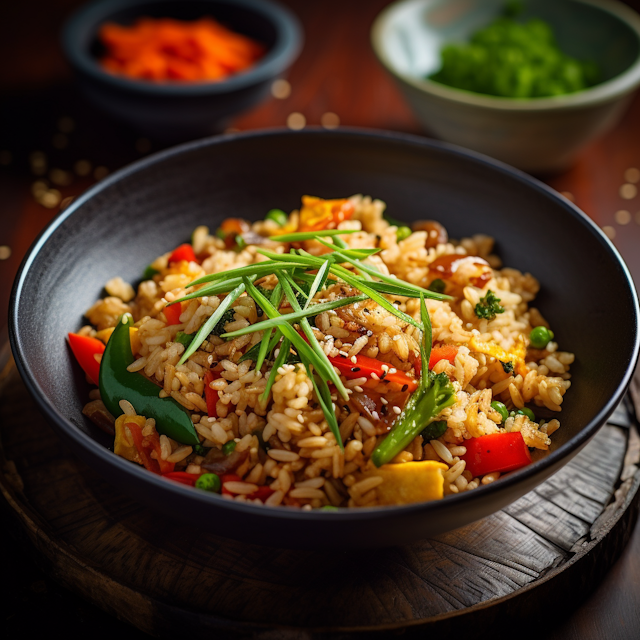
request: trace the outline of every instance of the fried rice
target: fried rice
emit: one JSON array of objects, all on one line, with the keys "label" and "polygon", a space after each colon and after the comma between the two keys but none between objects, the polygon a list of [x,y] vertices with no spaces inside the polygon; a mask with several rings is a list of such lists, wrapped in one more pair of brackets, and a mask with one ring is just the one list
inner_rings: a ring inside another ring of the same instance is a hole
[{"label": "fried rice", "polygon": [[[158,384],[158,397],[173,397],[189,414],[201,445],[189,447],[158,432],[154,420],[138,415],[132,403],[120,403],[126,419],[115,422],[116,451],[138,464],[142,462],[131,445],[131,432],[125,425],[136,417],[145,437],[156,435],[161,447],[150,454],[195,477],[214,468],[221,478],[224,499],[309,509],[327,507],[367,507],[432,499],[474,489],[499,479],[499,471],[473,476],[464,460],[469,440],[491,434],[519,432],[528,448],[544,452],[551,444],[550,436],[561,426],[556,418],[571,383],[570,367],[575,355],[561,351],[552,339],[542,350],[528,344],[532,328],[550,326],[533,303],[540,286],[534,276],[501,265],[490,236],[478,235],[453,242],[439,226],[415,230],[405,237],[384,217],[385,203],[358,195],[347,199],[354,213],[336,227],[357,232],[342,237],[350,248],[380,248],[365,260],[382,272],[427,289],[437,279],[444,279],[450,300],[426,299],[434,344],[455,346],[454,357],[437,361],[432,371],[446,374],[455,389],[455,403],[436,417],[447,424],[442,436],[429,440],[418,434],[386,467],[405,469],[401,479],[375,471],[371,456],[403,409],[394,402],[403,389],[393,382],[339,374],[349,394],[349,402],[331,392],[343,449],[330,428],[305,365],[295,361],[280,365],[268,397],[262,399],[277,351],[258,371],[253,360],[240,358],[263,339],[260,331],[228,339],[212,332],[184,364],[178,364],[186,348],[176,336],[195,333],[220,305],[223,295],[197,297],[181,304],[178,323],[168,324],[166,305],[198,289],[188,284],[207,274],[218,273],[267,260],[257,249],[266,246],[275,253],[288,253],[292,244],[267,239],[281,233],[281,225],[270,219],[252,223],[249,236],[259,240],[233,247],[203,225],[195,229],[190,242],[198,261],[169,262],[169,252],[150,264],[155,273],[135,289],[117,276],[106,283],[107,296],[97,301],[85,314],[89,322],[78,333],[106,341],[123,314],[131,314],[137,333],[135,361],[128,367]],[[421,331],[369,299],[316,315],[313,331],[327,357],[343,355],[355,362],[360,355],[376,359],[387,368],[417,379],[416,360],[420,350]],[[262,310],[249,294],[235,299],[223,330],[230,333],[262,321]],[[412,478],[412,464],[434,460],[438,480],[435,493],[420,488],[394,500],[382,487],[422,482],[420,474]],[[314,302],[358,294],[346,283],[328,281],[327,288],[317,293]],[[505,310],[491,318],[477,316],[476,307],[491,290]],[[397,309],[420,321],[420,299],[387,296]],[[207,408],[204,377],[213,370],[218,374],[207,386],[218,393],[214,412]],[[300,244],[311,255],[325,255],[327,247],[314,239]],[[272,289],[278,283],[274,275],[258,279],[263,288]],[[296,210],[288,216],[287,227],[297,229],[300,214]],[[510,413],[505,420],[491,403],[501,401]],[[236,443],[231,456],[221,452],[227,443]],[[98,389],[91,392],[92,405],[101,403]],[[453,274],[445,268],[455,261],[459,268]],[[521,412],[528,404],[535,412]]]}]

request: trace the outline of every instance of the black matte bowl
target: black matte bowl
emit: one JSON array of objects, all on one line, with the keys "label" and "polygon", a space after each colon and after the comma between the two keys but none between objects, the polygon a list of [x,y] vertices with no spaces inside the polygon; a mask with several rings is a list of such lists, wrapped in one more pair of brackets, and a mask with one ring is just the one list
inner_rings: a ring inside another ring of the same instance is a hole
[{"label": "black matte bowl", "polygon": [[[88,99],[105,112],[154,137],[178,141],[211,134],[219,130],[229,118],[255,105],[269,95],[272,82],[282,76],[297,57],[302,43],[302,29],[297,19],[289,10],[270,0],[98,0],[83,7],[71,16],[65,25],[62,36],[63,50],[78,76],[81,88]],[[249,69],[216,82],[155,82],[131,79],[106,72],[99,63],[101,47],[96,34],[104,22],[130,24],[141,16],[174,18],[184,20],[192,20],[205,16],[212,16],[231,29],[262,42],[268,48],[265,56]]]},{"label": "black matte bowl", "polygon": [[[10,317],[11,342],[20,373],[45,416],[79,456],[109,481],[140,502],[194,525],[201,525],[235,538],[284,546],[327,547],[381,546],[406,542],[450,530],[490,514],[525,494],[573,457],[605,421],[625,393],[638,355],[638,301],[630,275],[612,244],[579,209],[536,180],[488,158],[447,145],[415,137],[382,133],[308,130],[300,133],[277,131],[232,135],[195,142],[155,155],[118,172],[79,198],[50,225],[26,256],[14,285]],[[108,451],[110,439],[81,414],[89,389],[65,342],[66,333],[80,328],[84,311],[101,295],[104,282],[116,274],[135,283],[150,260],[188,239],[193,227],[204,223],[213,229],[228,215],[259,219],[273,206],[287,210],[298,207],[302,193],[332,198],[364,193],[385,200],[392,215],[401,219],[431,218],[441,220],[454,238],[484,232],[497,237],[497,249],[505,264],[534,274],[543,285],[537,304],[550,321],[563,348],[576,354],[571,387],[563,405],[561,429],[554,434],[552,449],[545,458],[491,485],[433,502],[397,507],[307,512],[285,507],[269,508],[234,502],[160,478]]]}]

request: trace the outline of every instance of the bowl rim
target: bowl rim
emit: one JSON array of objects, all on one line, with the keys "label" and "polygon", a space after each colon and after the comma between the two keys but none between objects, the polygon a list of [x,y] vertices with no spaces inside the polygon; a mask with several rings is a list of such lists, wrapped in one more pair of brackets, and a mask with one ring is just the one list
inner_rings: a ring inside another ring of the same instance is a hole
[{"label": "bowl rim", "polygon": [[[471,107],[481,108],[499,111],[522,112],[559,111],[596,106],[629,94],[640,86],[640,52],[635,61],[625,71],[611,79],[580,91],[553,97],[531,98],[512,98],[486,95],[452,87],[398,71],[393,64],[385,46],[385,31],[391,18],[400,8],[410,4],[424,4],[432,0],[398,0],[385,8],[375,19],[371,29],[370,36],[372,47],[379,61],[390,74],[423,93]],[[624,23],[634,31],[640,48],[640,15],[630,7],[617,0],[573,0],[574,2],[592,6],[611,15]]]},{"label": "bowl rim", "polygon": [[121,90],[155,96],[194,96],[224,94],[242,89],[274,78],[283,73],[297,57],[302,48],[303,30],[300,21],[290,10],[274,0],[197,0],[209,4],[241,5],[268,19],[276,29],[277,39],[272,49],[252,67],[217,81],[164,83],[131,79],[105,71],[94,57],[88,54],[80,44],[87,31],[96,25],[108,21],[110,15],[121,10],[138,6],[169,3],[176,0],[95,0],[75,10],[64,23],[61,33],[61,44],[66,57],[74,68],[96,80]]},{"label": "bowl rim", "polygon": [[[167,490],[206,509],[207,505],[225,508],[247,516],[263,516],[281,521],[372,520],[421,512],[423,516],[445,507],[461,509],[480,492],[487,499],[520,483],[524,484],[576,454],[599,429],[619,404],[632,378],[640,350],[640,309],[637,292],[628,268],[615,247],[598,226],[574,204],[550,187],[522,171],[487,156],[455,145],[410,134],[353,127],[328,130],[318,127],[309,127],[302,131],[292,131],[286,128],[277,128],[230,133],[185,143],[153,154],[120,169],[89,189],[55,217],[36,239],[22,260],[12,288],[9,306],[9,336],[14,359],[21,377],[45,418],[67,437],[109,466],[115,466],[120,473],[138,479],[150,488]],[[203,491],[196,491],[179,483],[170,482],[118,456],[96,441],[62,414],[48,398],[30,369],[20,333],[20,301],[26,278],[39,253],[60,226],[88,201],[121,180],[177,156],[207,147],[232,143],[236,140],[265,139],[273,145],[273,139],[281,136],[365,139],[374,142],[406,145],[416,150],[421,149],[460,157],[486,166],[555,200],[579,223],[587,226],[618,267],[628,289],[634,316],[633,347],[626,368],[616,391],[597,414],[569,441],[533,464],[511,473],[499,482],[480,487],[476,490],[447,496],[445,500],[381,507],[363,507],[330,511],[292,509],[285,506],[266,507],[224,499],[218,495]]]}]

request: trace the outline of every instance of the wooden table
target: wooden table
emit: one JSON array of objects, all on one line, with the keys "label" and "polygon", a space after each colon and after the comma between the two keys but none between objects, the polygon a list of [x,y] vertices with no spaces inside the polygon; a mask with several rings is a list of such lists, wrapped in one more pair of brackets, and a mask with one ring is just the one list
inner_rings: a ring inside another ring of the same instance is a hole
[{"label": "wooden table", "polygon": [[[75,0],[24,0],[5,4],[0,14],[0,46],[5,64],[0,65],[0,120],[3,132],[0,141],[0,310],[5,318],[11,282],[23,256],[37,234],[72,196],[79,194],[102,175],[161,147],[102,117],[77,98],[69,72],[57,45],[58,26],[79,2]],[[383,0],[341,1],[285,0],[302,20],[306,33],[305,49],[289,74],[290,95],[271,99],[233,121],[232,127],[242,130],[304,122],[310,125],[348,125],[424,134],[390,79],[376,61],[369,44],[369,28],[374,17],[387,2]],[[574,168],[560,175],[544,178],[547,183],[570,198],[608,232],[639,283],[640,278],[640,196],[625,199],[623,185],[637,179],[629,168],[640,168],[640,95],[617,128],[587,148]],[[28,557],[32,550],[13,541],[2,527],[0,537],[3,544],[3,628],[16,638],[26,623],[33,632],[64,628],[102,638],[116,633],[130,637],[144,636],[63,590],[40,572]],[[589,599],[573,612],[563,612],[558,603],[549,603],[550,628],[545,633],[546,638],[594,640],[605,636],[612,640],[640,638],[640,528],[636,531],[627,549]],[[627,2],[640,11],[640,1]],[[525,638],[527,629],[513,630]]]}]

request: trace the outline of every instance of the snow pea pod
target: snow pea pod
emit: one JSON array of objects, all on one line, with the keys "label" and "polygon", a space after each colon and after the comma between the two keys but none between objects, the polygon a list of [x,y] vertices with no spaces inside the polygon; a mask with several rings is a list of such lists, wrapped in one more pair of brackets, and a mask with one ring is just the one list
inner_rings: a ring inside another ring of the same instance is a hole
[{"label": "snow pea pod", "polygon": [[189,415],[173,398],[160,398],[158,386],[141,374],[127,371],[127,367],[134,362],[129,335],[129,326],[133,322],[129,316],[123,315],[114,330],[106,346],[100,366],[99,385],[102,400],[111,414],[116,418],[123,413],[119,405],[120,400],[128,400],[139,414],[155,420],[157,431],[183,444],[192,445],[199,445],[199,439]]}]

